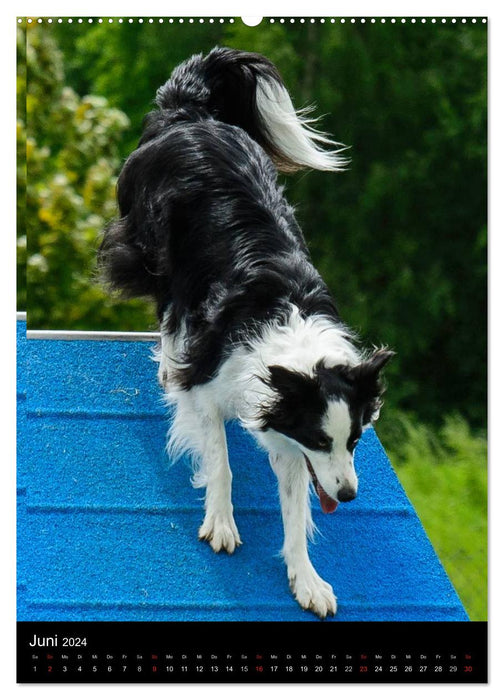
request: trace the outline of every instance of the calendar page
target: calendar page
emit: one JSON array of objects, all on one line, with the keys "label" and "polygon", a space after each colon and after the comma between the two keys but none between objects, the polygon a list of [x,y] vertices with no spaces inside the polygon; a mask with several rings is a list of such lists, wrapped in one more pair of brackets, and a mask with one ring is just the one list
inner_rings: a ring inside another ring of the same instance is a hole
[{"label": "calendar page", "polygon": [[18,271],[17,362],[17,683],[487,683],[487,653],[486,213],[487,18],[479,16],[304,16],[17,16]]}]

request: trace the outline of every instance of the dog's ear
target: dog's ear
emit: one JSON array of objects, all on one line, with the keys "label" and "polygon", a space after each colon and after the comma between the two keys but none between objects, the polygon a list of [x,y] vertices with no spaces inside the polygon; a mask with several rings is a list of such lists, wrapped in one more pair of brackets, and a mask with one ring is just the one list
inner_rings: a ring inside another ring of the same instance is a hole
[{"label": "dog's ear", "polygon": [[380,378],[380,373],[384,367],[396,353],[385,348],[382,348],[375,351],[369,358],[358,365],[348,370],[348,374],[354,386],[358,396],[364,407],[363,412],[363,427],[375,422],[378,418],[383,402],[381,398],[385,390],[385,386]]},{"label": "dog's ear", "polygon": [[306,417],[312,415],[319,415],[324,411],[325,401],[320,390],[320,385],[317,379],[306,374],[276,365],[268,366],[268,376],[262,380],[274,391],[273,401],[264,405],[261,409],[261,417],[262,429],[271,428],[285,434],[290,435],[295,427],[306,421]]},{"label": "dog's ear", "polygon": [[269,377],[265,382],[281,396],[287,397],[301,394],[311,389],[313,391],[317,386],[316,380],[303,373],[294,371],[282,366],[276,365],[268,366]]},{"label": "dog's ear", "polygon": [[395,354],[396,353],[385,348],[382,348],[375,351],[370,358],[366,360],[354,369],[358,369],[361,376],[369,378],[374,377],[378,377],[379,373]]}]

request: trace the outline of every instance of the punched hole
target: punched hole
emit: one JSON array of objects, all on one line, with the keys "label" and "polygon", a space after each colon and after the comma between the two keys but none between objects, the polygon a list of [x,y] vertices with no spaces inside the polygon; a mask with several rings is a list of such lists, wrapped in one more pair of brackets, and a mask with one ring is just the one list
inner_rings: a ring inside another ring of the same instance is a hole
[{"label": "punched hole", "polygon": [[261,17],[252,17],[248,16],[246,17],[242,17],[242,22],[246,25],[250,27],[254,27],[259,25],[261,22],[263,18]]}]

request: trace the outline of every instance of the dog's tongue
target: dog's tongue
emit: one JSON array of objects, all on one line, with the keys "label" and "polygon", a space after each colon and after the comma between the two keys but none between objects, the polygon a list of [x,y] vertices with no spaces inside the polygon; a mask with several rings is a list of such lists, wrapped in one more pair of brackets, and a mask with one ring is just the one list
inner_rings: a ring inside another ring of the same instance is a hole
[{"label": "dog's tongue", "polygon": [[338,503],[327,494],[320,485],[321,484],[317,483],[316,488],[317,494],[318,494],[322,510],[326,514],[332,513],[336,510]]},{"label": "dog's tongue", "polygon": [[330,497],[325,491],[320,484],[316,476],[312,466],[309,460],[305,454],[305,459],[308,470],[310,474],[321,505],[322,510],[325,514],[329,514],[334,512],[337,508],[338,502]]}]

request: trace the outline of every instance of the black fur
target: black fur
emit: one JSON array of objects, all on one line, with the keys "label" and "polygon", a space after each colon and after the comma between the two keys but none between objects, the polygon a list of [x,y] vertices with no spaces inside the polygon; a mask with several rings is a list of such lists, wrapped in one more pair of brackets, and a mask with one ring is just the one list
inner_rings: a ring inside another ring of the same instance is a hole
[{"label": "black fur", "polygon": [[[252,139],[262,146],[274,161],[279,170],[290,171],[300,169],[298,165],[288,158],[278,148],[269,134],[268,126],[261,118],[256,105],[256,90],[258,77],[265,78],[283,85],[282,79],[277,69],[270,61],[260,54],[224,48],[216,48],[205,57],[197,55],[186,61],[175,69],[167,83],[158,90],[155,103],[163,110],[168,110],[173,118],[183,114],[188,108],[198,112],[205,118],[209,116],[223,123],[237,126],[246,131]],[[148,119],[157,121],[160,112],[153,112]]]},{"label": "black fur", "polygon": [[265,407],[261,416],[263,430],[273,429],[295,440],[309,449],[330,453],[333,439],[323,431],[322,425],[329,401],[336,399],[345,401],[348,405],[351,421],[351,428],[347,443],[347,450],[353,451],[364,427],[370,424],[372,417],[380,408],[384,385],[380,378],[380,371],[393,355],[391,351],[382,349],[377,351],[367,360],[355,367],[342,366],[326,367],[322,362],[317,365],[313,376],[290,370],[281,366],[270,366],[266,382],[274,389],[277,399],[273,405]]},{"label": "black fur", "polygon": [[305,317],[317,313],[339,322],[338,311],[326,285],[312,265],[302,233],[277,181],[276,166],[282,157],[270,141],[255,106],[255,87],[258,74],[281,81],[276,69],[265,57],[227,49],[215,49],[205,58],[195,56],[174,71],[170,80],[158,91],[157,100],[160,109],[148,115],[139,147],[127,160],[118,180],[119,219],[107,227],[98,260],[110,284],[127,296],[152,296],[156,301],[160,320],[170,306],[169,329],[173,333],[185,322],[189,340],[187,353],[177,379],[184,389],[210,381],[225,358],[226,348],[253,337],[264,321],[286,317],[293,302]]},{"label": "black fur", "polygon": [[[139,146],[127,160],[120,175],[117,190],[120,218],[108,226],[99,253],[99,263],[110,284],[127,296],[152,296],[157,303],[158,315],[172,334],[185,324],[188,349],[176,377],[180,386],[185,389],[210,381],[236,343],[247,343],[259,333],[265,322],[285,322],[294,303],[303,317],[322,315],[343,327],[332,295],[311,262],[301,230],[277,180],[276,166],[288,170],[295,166],[272,141],[256,107],[256,89],[258,76],[283,85],[277,70],[264,56],[219,47],[206,56],[194,56],[174,70],[169,81],[156,92],[157,110],[147,115]],[[319,395],[314,391],[311,379],[301,377],[300,396],[320,414],[330,392],[346,397],[346,384],[350,385],[356,409],[356,430],[369,420],[379,402],[379,360],[359,367],[359,374],[319,368],[316,379]],[[290,391],[277,407],[283,418],[269,416],[266,422],[279,424],[297,411]],[[279,384],[280,374],[272,369],[271,382]],[[307,440],[325,442],[319,434]]]},{"label": "black fur", "polygon": [[267,382],[274,390],[278,398],[272,406],[265,407],[261,416],[263,430],[273,429],[295,440],[309,449],[330,452],[332,440],[322,429],[322,420],[327,409],[328,399],[319,377],[315,377],[285,368],[281,366],[270,366]]}]

